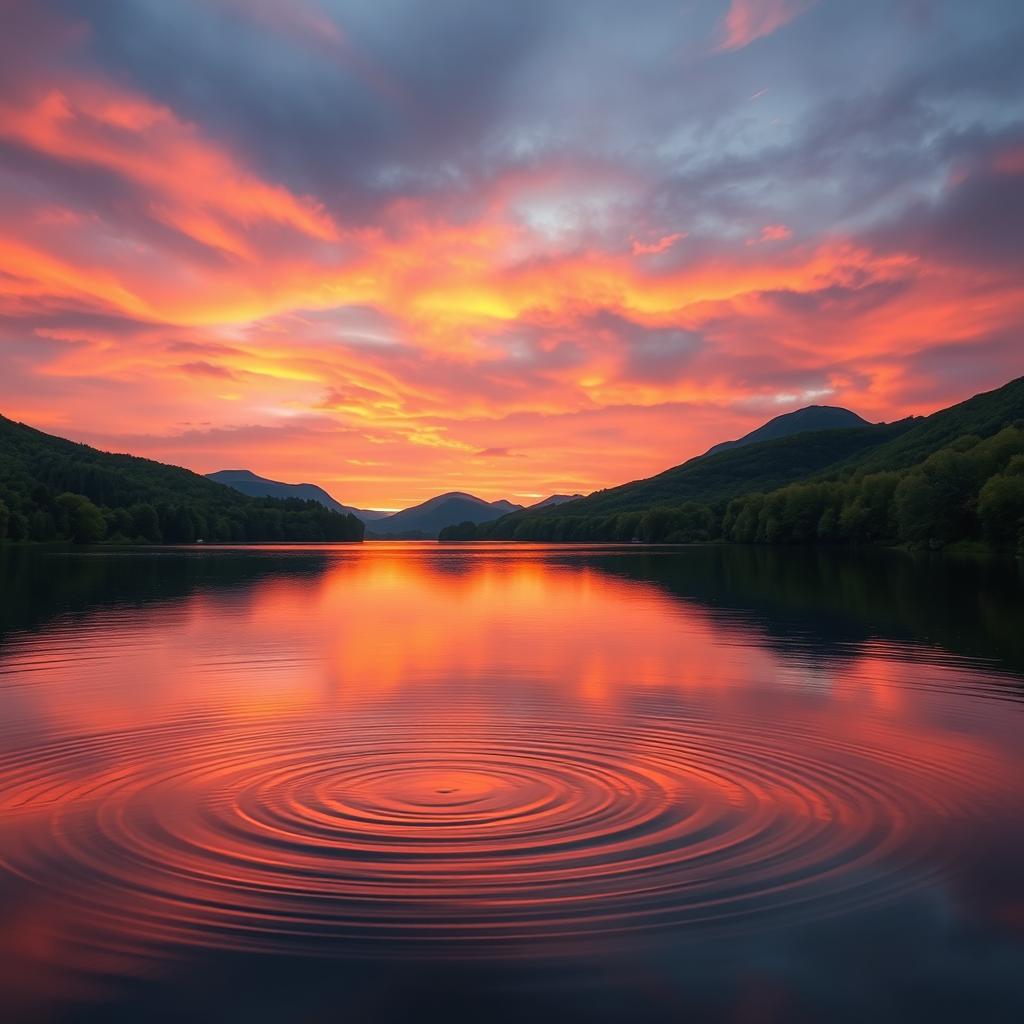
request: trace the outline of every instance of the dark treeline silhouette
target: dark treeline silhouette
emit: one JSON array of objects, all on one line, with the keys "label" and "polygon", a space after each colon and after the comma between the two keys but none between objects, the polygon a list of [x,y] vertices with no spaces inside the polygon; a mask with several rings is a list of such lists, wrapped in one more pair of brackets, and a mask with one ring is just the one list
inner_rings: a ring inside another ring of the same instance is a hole
[{"label": "dark treeline silhouette", "polygon": [[971,436],[962,437],[908,469],[858,474],[833,480],[795,483],[764,493],[747,494],[713,506],[693,502],[601,516],[558,515],[518,516],[479,526],[467,522],[440,532],[440,540],[639,541],[650,543],[694,543],[720,539],[740,543],[784,544],[818,542],[866,544],[901,544],[939,548],[958,541],[983,541],[996,548],[1024,551],[1024,429],[1013,425],[984,440]]},{"label": "dark treeline silhouette", "polygon": [[[973,541],[1024,554],[1024,378],[883,436],[886,427],[816,432],[695,459],[662,475],[536,513],[517,513],[480,526],[464,523],[441,532],[440,540],[627,541],[655,543],[693,543],[713,540],[767,544],[817,543],[890,544],[940,548],[956,542]],[[746,477],[752,486],[744,488],[734,480],[727,488],[720,478],[738,456],[753,465],[761,464],[761,476]],[[822,468],[823,453],[850,447],[855,440],[860,449]],[[784,485],[762,486],[765,472],[790,476]],[[872,430],[880,430],[881,444],[862,442]]]},{"label": "dark treeline silhouette", "polygon": [[361,541],[365,527],[355,516],[332,511],[316,502],[293,499],[252,498],[183,469],[127,455],[114,455],[49,435],[0,417],[0,540],[133,543],[168,543],[273,541]]}]

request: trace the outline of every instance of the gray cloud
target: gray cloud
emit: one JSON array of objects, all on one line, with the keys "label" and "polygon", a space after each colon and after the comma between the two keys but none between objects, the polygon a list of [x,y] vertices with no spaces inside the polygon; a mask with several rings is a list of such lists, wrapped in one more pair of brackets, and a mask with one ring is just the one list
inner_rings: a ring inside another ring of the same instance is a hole
[{"label": "gray cloud", "polygon": [[[1024,8],[1012,0],[990,0],[970,8],[954,0],[895,6],[885,0],[820,4],[776,34],[730,54],[712,52],[725,4],[719,0],[654,0],[638,9],[609,0],[483,4],[470,0],[323,0],[283,6],[258,0],[118,0],[92,5],[56,0],[19,15],[24,38],[67,35],[67,22],[89,31],[90,47],[73,59],[139,88],[220,139],[227,140],[268,178],[320,197],[344,224],[372,222],[381,205],[398,195],[428,197],[448,220],[470,216],[503,175],[528,173],[559,159],[567,165],[565,207],[577,197],[595,163],[631,180],[600,209],[578,210],[578,233],[622,244],[641,231],[689,231],[691,253],[707,239],[735,242],[780,219],[806,234],[844,226],[856,229],[894,218],[932,196],[950,163],[971,152],[982,134],[1022,123]],[[54,187],[86,191],[112,217],[144,206],[99,174],[54,167],[42,169]],[[333,28],[318,33],[316,16]]]}]

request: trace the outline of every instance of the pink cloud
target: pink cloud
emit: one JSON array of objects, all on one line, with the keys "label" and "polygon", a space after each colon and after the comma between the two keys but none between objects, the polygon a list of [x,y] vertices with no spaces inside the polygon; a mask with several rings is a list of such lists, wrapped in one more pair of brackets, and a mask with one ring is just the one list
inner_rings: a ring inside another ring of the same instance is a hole
[{"label": "pink cloud", "polygon": [[1010,176],[1018,176],[1024,174],[1024,144],[997,154],[993,162],[994,169],[997,173]]},{"label": "pink cloud", "polygon": [[743,48],[759,38],[770,35],[810,9],[817,0],[733,0],[722,22],[721,29],[721,40],[717,47],[717,51],[730,51]]},{"label": "pink cloud", "polygon": [[677,242],[687,237],[688,232],[677,232],[662,237],[651,243],[644,243],[638,240],[634,239],[632,243],[632,251],[633,255],[657,254],[667,251]]},{"label": "pink cloud", "polygon": [[761,230],[760,236],[748,239],[746,243],[747,246],[765,242],[782,241],[792,237],[792,230],[785,224],[778,223],[766,225]]}]

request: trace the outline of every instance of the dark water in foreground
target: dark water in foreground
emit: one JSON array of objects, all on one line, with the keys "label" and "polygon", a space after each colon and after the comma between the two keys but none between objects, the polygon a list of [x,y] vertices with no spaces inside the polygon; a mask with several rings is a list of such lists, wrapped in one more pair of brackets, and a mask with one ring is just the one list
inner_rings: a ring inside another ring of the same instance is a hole
[{"label": "dark water in foreground", "polygon": [[765,550],[366,544],[360,547],[70,553],[10,550],[0,560],[0,1009],[3,1020],[430,1020],[1017,1021],[1024,1018],[1024,577],[1020,563]]}]

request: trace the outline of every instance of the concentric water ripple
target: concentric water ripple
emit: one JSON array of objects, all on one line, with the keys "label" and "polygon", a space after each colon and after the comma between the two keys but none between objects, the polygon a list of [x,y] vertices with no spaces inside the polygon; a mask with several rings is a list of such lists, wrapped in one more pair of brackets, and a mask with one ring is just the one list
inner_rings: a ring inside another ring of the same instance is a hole
[{"label": "concentric water ripple", "polygon": [[99,931],[130,934],[131,941],[251,949],[374,954],[421,942],[435,955],[459,942],[460,954],[529,945],[543,938],[602,937],[662,927],[754,927],[760,918],[831,913],[881,900],[930,880],[943,867],[929,856],[931,838],[983,812],[984,760],[917,755],[879,725],[867,738],[823,734],[809,717],[764,720],[720,713],[589,715],[563,724],[529,710],[483,726],[425,718],[423,706],[335,717],[290,715],[255,727],[195,717],[172,726],[74,737],[10,754],[0,765],[0,811],[14,827],[4,855],[6,868],[75,902]]}]

